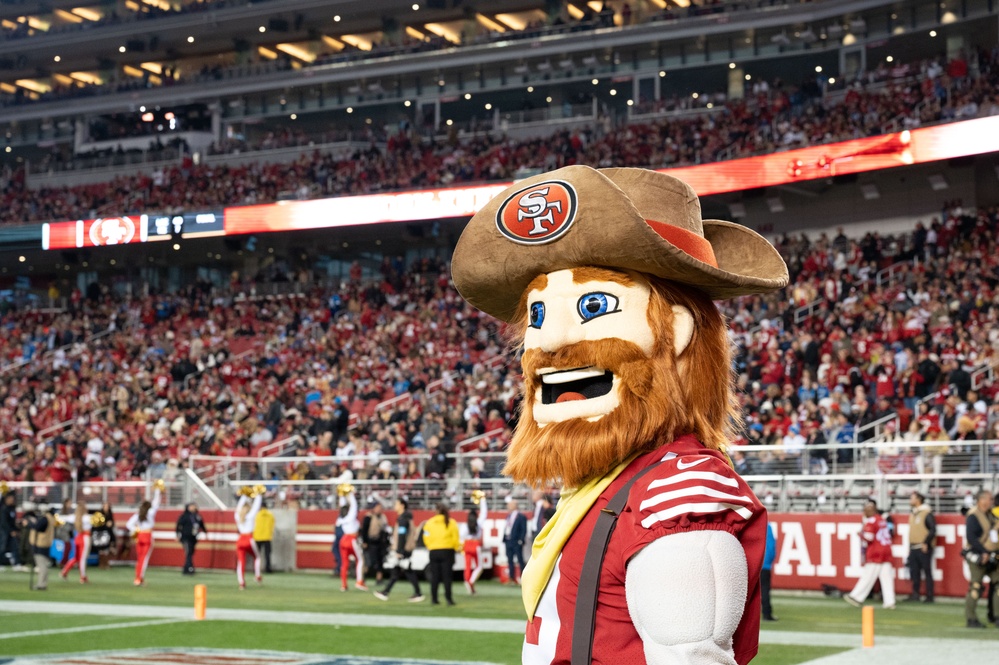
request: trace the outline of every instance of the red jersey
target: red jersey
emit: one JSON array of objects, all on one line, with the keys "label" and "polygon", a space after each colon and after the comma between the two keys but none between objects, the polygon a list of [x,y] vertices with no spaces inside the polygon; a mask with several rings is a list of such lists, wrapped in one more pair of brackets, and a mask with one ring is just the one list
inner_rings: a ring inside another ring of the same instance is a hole
[{"label": "red jersey", "polygon": [[877,515],[864,519],[862,537],[866,545],[865,563],[884,563],[892,561],[892,554],[891,550],[892,536],[886,519],[881,515]]},{"label": "red jersey", "polygon": [[528,623],[522,663],[533,665],[569,665],[576,598],[584,556],[599,512],[628,480],[646,467],[657,466],[634,485],[609,542],[603,563],[594,630],[592,663],[606,665],[646,665],[643,642],[632,622],[626,599],[625,580],[628,561],[655,540],[677,533],[701,530],[725,531],[736,537],[745,549],[749,573],[747,602],[733,640],[736,662],[745,665],[757,654],[761,608],[759,580],[765,548],[767,521],[765,508],[720,452],[707,449],[689,434],[665,446],[637,458],[605,489],[566,543],[540,601],[533,621]]}]

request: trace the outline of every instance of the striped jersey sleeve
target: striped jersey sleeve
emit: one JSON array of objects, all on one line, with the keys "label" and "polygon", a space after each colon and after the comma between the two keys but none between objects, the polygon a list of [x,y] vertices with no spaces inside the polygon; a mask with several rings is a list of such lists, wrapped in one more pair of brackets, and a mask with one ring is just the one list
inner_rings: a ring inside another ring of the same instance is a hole
[{"label": "striped jersey sleeve", "polygon": [[765,509],[745,482],[720,455],[709,453],[679,456],[663,461],[636,484],[629,496],[627,521],[632,531],[633,543],[629,558],[651,541],[673,533],[700,530],[724,530],[738,537],[745,527],[759,517],[765,518]]}]

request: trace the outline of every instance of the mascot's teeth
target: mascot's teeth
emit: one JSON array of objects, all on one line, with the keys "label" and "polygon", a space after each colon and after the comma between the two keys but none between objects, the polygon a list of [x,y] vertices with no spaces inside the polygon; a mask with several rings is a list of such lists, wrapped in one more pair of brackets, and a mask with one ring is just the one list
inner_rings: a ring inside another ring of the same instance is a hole
[{"label": "mascot's teeth", "polygon": [[547,384],[562,384],[591,378],[603,375],[605,370],[594,368],[584,368],[586,369],[570,370],[552,373],[541,376],[542,383]]}]

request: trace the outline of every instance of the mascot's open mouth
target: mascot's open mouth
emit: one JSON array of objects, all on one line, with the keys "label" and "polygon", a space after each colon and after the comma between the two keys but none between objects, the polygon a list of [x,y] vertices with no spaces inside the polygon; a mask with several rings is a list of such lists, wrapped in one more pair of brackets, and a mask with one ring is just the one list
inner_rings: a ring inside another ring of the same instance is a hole
[{"label": "mascot's open mouth", "polygon": [[544,369],[539,371],[541,383],[541,403],[545,405],[591,399],[607,395],[612,389],[614,376],[611,371],[599,369],[594,367],[584,367],[565,370]]}]

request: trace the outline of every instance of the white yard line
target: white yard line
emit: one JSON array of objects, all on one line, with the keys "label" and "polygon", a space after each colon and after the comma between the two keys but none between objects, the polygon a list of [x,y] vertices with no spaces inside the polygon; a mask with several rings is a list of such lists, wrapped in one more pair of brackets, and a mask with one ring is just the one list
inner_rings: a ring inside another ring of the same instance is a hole
[{"label": "white yard line", "polygon": [[85,626],[70,627],[58,629],[49,629],[15,632],[17,633],[0,633],[0,640],[61,634],[75,633],[125,628],[129,628],[176,623],[183,620],[170,618],[111,624],[97,624]]},{"label": "white yard line", "polygon": [[[804,665],[881,665],[888,663],[918,662],[922,665],[952,665],[959,653],[961,662],[976,663],[994,662],[998,640],[972,640],[879,636],[873,649],[861,649],[860,633],[835,633],[764,630],[760,634],[760,644],[843,647],[849,650],[842,653],[817,659]],[[480,619],[446,616],[428,617],[376,614],[352,614],[208,608],[208,619],[271,623],[461,631],[523,634],[525,623],[520,620]],[[119,617],[159,619],[155,621],[32,632],[38,634],[82,631],[189,620],[193,619],[193,609],[186,607],[31,601],[5,601],[2,608],[8,612],[111,616]]]},{"label": "white yard line", "polygon": [[[300,612],[217,608],[208,607],[207,619],[271,623],[364,627],[389,627],[407,629],[460,631],[523,634],[525,627],[525,620],[477,619],[454,616],[424,617],[395,615]],[[193,620],[193,608],[144,605],[124,605],[43,601],[4,601],[3,610],[27,613],[38,613],[157,618],[179,620]],[[400,603],[405,601],[400,597]]]}]

